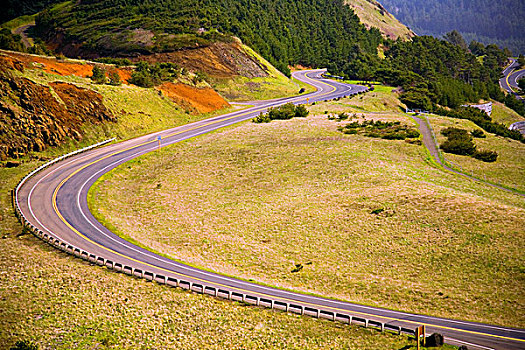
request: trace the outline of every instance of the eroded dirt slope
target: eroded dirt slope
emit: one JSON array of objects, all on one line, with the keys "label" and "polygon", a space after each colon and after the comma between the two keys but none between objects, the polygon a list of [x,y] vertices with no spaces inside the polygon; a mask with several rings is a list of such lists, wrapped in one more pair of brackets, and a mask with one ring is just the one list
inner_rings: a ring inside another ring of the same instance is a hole
[{"label": "eroded dirt slope", "polygon": [[[10,68],[10,61],[0,60],[0,161],[9,158],[18,158],[31,151],[43,151],[46,147],[60,145],[67,137],[82,138],[81,127],[84,123],[97,123],[117,121],[114,115],[104,106],[102,96],[94,91],[78,87],[72,84],[59,82],[52,83],[48,86],[38,84],[26,78],[15,76]],[[24,69],[17,64],[19,70]]]}]

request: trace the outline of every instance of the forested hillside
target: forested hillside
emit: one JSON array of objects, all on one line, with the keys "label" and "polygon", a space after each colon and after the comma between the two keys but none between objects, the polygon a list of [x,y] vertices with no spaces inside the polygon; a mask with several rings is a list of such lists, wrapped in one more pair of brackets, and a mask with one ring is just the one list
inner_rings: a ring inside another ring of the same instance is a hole
[{"label": "forested hillside", "polygon": [[60,0],[5,0],[4,2],[3,9],[0,13],[0,23],[3,23],[20,16],[27,15],[31,15],[36,13],[42,10],[49,5],[54,4],[60,2]]},{"label": "forested hillside", "polygon": [[153,2],[134,0],[106,0],[98,1],[84,0],[79,2],[70,2],[42,12],[36,19],[38,31],[60,51],[73,56],[80,55],[89,57],[159,52],[206,45],[217,40],[229,40],[230,35],[238,36],[283,72],[288,72],[288,65],[300,64],[308,66],[326,66],[331,64],[341,68],[352,53],[357,51],[375,55],[382,38],[378,29],[366,29],[349,6],[345,5],[342,0],[316,0],[294,1],[272,0],[172,0]]},{"label": "forested hillside", "polygon": [[508,47],[514,54],[525,53],[525,32],[523,24],[525,20],[525,2],[521,0],[502,0],[498,1],[484,0],[381,0],[382,4],[401,21],[407,25],[419,35],[433,35],[438,36],[455,29],[462,33],[468,41],[475,40],[488,44],[493,43],[503,47]]},{"label": "forested hillside", "polygon": [[[35,32],[53,49],[68,56],[94,58],[112,56],[131,56],[138,60],[142,54],[176,51],[181,49],[192,50],[234,40],[233,36],[239,37],[284,73],[289,74],[289,65],[301,65],[313,67],[327,67],[330,72],[350,78],[365,80],[379,80],[402,88],[401,99],[407,106],[439,111],[441,107],[457,108],[465,103],[491,99],[505,102],[519,113],[525,116],[525,107],[510,96],[505,98],[497,83],[508,55],[495,45],[475,44],[475,50],[469,51],[460,34],[455,32],[450,34],[447,41],[427,36],[416,37],[411,41],[393,41],[383,38],[377,28],[367,29],[354,12],[343,0],[312,0],[298,1],[276,0],[175,0],[153,1],[131,0],[82,0],[65,2],[43,10],[36,18]],[[467,3],[459,2],[459,9],[468,9]],[[378,54],[379,46],[384,53],[384,57]]]}]

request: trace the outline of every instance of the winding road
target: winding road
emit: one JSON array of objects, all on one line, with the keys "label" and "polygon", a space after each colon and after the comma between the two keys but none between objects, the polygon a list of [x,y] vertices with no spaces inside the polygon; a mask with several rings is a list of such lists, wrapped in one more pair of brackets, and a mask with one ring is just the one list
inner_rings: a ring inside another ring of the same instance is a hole
[{"label": "winding road", "polygon": [[500,80],[500,86],[506,91],[515,95],[517,99],[523,100],[523,98],[516,93],[515,90],[519,89],[518,84],[518,80],[519,80],[525,77],[525,69],[518,69],[520,67],[516,59],[509,57],[510,63],[503,71],[503,76]]},{"label": "winding road", "polygon": [[467,345],[469,349],[525,349],[525,330],[402,312],[367,306],[289,291],[261,285],[199,269],[155,254],[124,240],[110,231],[95,219],[89,210],[87,202],[87,191],[99,177],[127,161],[157,149],[159,136],[161,145],[165,146],[252,118],[268,108],[290,102],[298,104],[332,99],[365,91],[366,87],[341,83],[321,78],[322,70],[294,72],[294,77],[316,87],[318,91],[306,95],[260,102],[250,108],[122,142],[91,150],[60,161],[38,172],[27,179],[15,194],[15,201],[21,213],[40,236],[56,238],[63,242],[64,249],[71,245],[97,257],[93,262],[103,261],[103,265],[111,263],[112,268],[126,273],[125,267],[129,267],[130,274],[165,282],[180,280],[191,282],[188,289],[201,288],[201,292],[236,300],[248,294],[253,302],[258,305],[285,309],[289,311],[346,322],[357,323],[366,319],[382,327],[401,330],[415,328],[420,325],[425,325],[427,334],[437,332],[444,335],[447,343],[458,345]]}]

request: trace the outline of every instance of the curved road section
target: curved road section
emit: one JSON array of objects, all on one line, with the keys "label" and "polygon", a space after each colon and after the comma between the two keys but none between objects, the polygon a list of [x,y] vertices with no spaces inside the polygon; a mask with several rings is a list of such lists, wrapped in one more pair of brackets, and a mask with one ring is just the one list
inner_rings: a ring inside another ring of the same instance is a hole
[{"label": "curved road section", "polygon": [[162,147],[252,118],[271,107],[278,106],[288,102],[298,104],[332,99],[367,91],[366,87],[341,83],[321,78],[322,70],[308,70],[294,73],[295,78],[315,86],[317,91],[307,95],[261,102],[250,108],[201,121],[85,152],[52,164],[28,178],[15,192],[15,202],[18,212],[29,225],[33,232],[54,246],[84,259],[122,272],[162,283],[224,298],[342,322],[360,324],[399,332],[412,333],[417,326],[426,325],[427,333],[438,332],[444,335],[448,343],[459,345],[465,344],[471,349],[525,349],[525,330],[508,328],[484,324],[407,313],[361,305],[284,290],[261,285],[195,268],[152,253],[115,235],[96,220],[88,209],[87,192],[94,182],[105,173],[129,160],[158,149],[158,137]]},{"label": "curved road section", "polygon": [[500,84],[503,89],[509,93],[514,94],[517,99],[523,100],[523,98],[517,94],[514,90],[519,89],[518,82],[521,79],[525,77],[525,69],[517,69],[521,67],[520,66],[517,61],[517,60],[513,58],[509,58],[510,63],[503,71],[503,78],[500,79]]}]

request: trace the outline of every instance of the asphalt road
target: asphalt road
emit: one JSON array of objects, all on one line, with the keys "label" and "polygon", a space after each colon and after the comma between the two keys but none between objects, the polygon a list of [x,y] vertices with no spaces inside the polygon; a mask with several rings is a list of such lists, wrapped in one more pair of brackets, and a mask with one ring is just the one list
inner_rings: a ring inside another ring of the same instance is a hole
[{"label": "asphalt road", "polygon": [[510,58],[510,63],[503,71],[503,78],[500,79],[500,85],[503,89],[509,93],[514,94],[518,99],[522,100],[524,99],[515,92],[518,88],[518,82],[521,78],[525,77],[525,69],[520,69],[519,65],[516,59]]},{"label": "asphalt road", "polygon": [[117,166],[146,153],[157,150],[157,137],[161,136],[161,145],[165,146],[252,118],[268,108],[289,102],[302,103],[332,99],[361,91],[367,88],[318,78],[322,70],[295,72],[296,78],[313,85],[319,90],[311,94],[256,103],[254,107],[137,138],[83,153],[52,165],[29,179],[20,189],[18,196],[18,205],[25,216],[35,227],[51,236],[56,237],[88,252],[120,264],[166,276],[234,292],[242,293],[304,307],[307,314],[308,307],[334,313],[346,314],[413,329],[420,325],[426,325],[427,333],[440,332],[449,344],[467,345],[470,349],[525,349],[525,330],[502,327],[492,325],[413,314],[361,305],[268,287],[202,270],[162,257],[130,243],[114,234],[97,221],[89,211],[87,203],[87,191],[99,177]]}]

